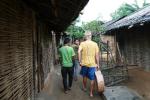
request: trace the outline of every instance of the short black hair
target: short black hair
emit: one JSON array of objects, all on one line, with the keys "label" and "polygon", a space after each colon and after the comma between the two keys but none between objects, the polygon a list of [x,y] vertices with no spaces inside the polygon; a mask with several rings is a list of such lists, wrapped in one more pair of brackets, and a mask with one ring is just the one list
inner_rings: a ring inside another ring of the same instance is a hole
[{"label": "short black hair", "polygon": [[65,38],[64,40],[64,44],[68,44],[70,42],[70,38]]}]

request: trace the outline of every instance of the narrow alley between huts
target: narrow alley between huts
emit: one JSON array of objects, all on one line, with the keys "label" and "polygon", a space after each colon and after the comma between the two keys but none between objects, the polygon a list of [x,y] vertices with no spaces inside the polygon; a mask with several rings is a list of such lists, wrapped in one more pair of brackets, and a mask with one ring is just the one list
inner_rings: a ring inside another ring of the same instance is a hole
[{"label": "narrow alley between huts", "polygon": [[150,100],[150,86],[149,88],[150,80],[150,38],[149,30],[150,24],[150,0],[112,0],[114,1],[106,0],[0,0],[0,76],[0,100]]}]

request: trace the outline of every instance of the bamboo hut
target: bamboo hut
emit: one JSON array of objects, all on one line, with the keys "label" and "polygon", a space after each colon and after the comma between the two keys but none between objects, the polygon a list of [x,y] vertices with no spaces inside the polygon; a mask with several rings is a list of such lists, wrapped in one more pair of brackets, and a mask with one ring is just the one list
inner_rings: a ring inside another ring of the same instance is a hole
[{"label": "bamboo hut", "polygon": [[59,36],[59,33],[64,31],[71,23],[73,21],[77,18],[80,12],[86,4],[87,4],[88,0],[0,0],[0,48],[1,46],[0,53],[0,100],[26,100],[34,98],[34,94],[41,91],[43,87],[45,81],[48,76],[48,74],[52,71],[54,63],[54,53],[53,53],[56,49],[56,36]]},{"label": "bamboo hut", "polygon": [[104,35],[109,36],[114,36],[116,46],[118,44],[120,51],[122,57],[124,57],[128,65],[136,65],[140,67],[141,67],[147,71],[150,71],[150,38],[149,40],[150,34],[149,35],[150,29],[149,31],[150,24],[150,6],[148,6],[128,16],[121,18],[117,20],[114,20],[109,22],[104,25],[105,29]]}]

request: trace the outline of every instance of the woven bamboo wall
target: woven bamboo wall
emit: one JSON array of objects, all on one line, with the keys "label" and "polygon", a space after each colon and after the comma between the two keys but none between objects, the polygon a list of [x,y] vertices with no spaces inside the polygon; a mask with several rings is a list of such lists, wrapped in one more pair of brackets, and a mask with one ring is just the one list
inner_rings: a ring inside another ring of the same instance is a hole
[{"label": "woven bamboo wall", "polygon": [[43,54],[42,59],[42,63],[44,75],[44,79],[46,79],[47,76],[50,71],[54,69],[52,69],[53,67],[53,56],[52,49],[52,45],[49,41],[49,45],[47,48],[47,45],[46,47],[44,43],[42,46],[42,56]]},{"label": "woven bamboo wall", "polygon": [[19,0],[0,0],[0,100],[26,100],[31,97],[32,91],[32,79],[33,51],[32,47],[33,43],[32,42],[33,24],[33,20],[32,11],[27,7]]},{"label": "woven bamboo wall", "polygon": [[42,63],[44,75],[44,79],[45,79],[53,66],[53,52],[52,48],[53,50],[52,43],[52,36],[50,32],[48,31],[50,31],[47,25],[43,25],[43,29],[42,33],[43,33],[41,37],[42,39],[41,44],[42,42],[41,46],[42,44]]},{"label": "woven bamboo wall", "polygon": [[41,84],[39,85],[42,85],[38,87],[41,91],[42,89],[44,84],[44,80],[48,77],[48,73],[53,69],[53,48],[54,48],[52,44],[52,36],[50,32],[50,30],[48,26],[49,25],[47,25],[40,21],[38,21],[38,66],[39,64],[38,68],[38,72],[37,74],[41,75],[38,77],[41,77],[37,80],[39,80]]},{"label": "woven bamboo wall", "polygon": [[128,63],[129,64],[134,65],[138,65],[139,67],[143,67],[145,70],[150,71],[150,44],[149,33],[145,30],[141,31],[143,32],[135,31],[133,31],[125,34],[124,37],[125,44],[124,46],[124,50],[123,50],[127,59]]}]

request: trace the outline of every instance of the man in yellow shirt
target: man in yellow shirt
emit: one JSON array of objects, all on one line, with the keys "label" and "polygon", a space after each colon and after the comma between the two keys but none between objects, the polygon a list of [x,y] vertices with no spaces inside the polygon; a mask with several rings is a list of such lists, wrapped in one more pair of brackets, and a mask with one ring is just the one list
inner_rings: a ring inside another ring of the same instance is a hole
[{"label": "man in yellow shirt", "polygon": [[95,79],[95,74],[96,68],[99,68],[99,49],[97,43],[95,43],[95,42],[91,40],[92,35],[90,31],[86,31],[88,32],[85,32],[85,35],[86,41],[82,42],[79,47],[78,52],[79,62],[82,67],[81,66],[81,71],[80,73],[83,77],[83,90],[86,91],[86,87],[87,79],[88,77],[91,81],[90,90],[90,97],[93,97],[93,91]]}]

